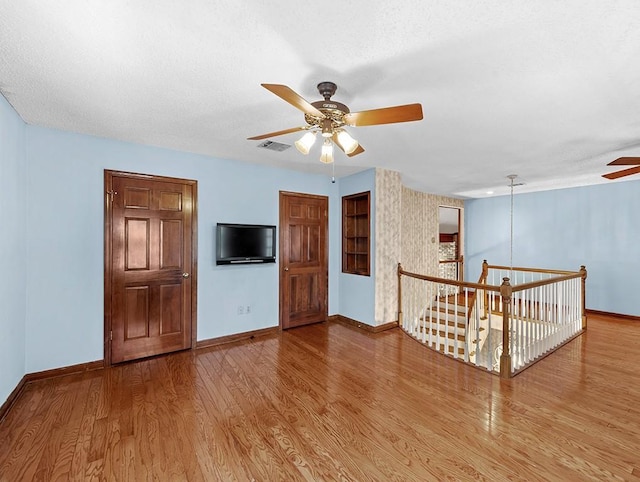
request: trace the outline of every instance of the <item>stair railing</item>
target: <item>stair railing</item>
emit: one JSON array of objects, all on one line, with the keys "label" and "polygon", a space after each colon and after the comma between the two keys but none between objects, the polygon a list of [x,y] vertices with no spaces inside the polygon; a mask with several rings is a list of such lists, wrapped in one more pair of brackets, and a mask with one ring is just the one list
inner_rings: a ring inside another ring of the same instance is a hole
[{"label": "stair railing", "polygon": [[[501,373],[508,371],[512,376],[526,368],[542,357],[563,345],[586,330],[585,295],[586,268],[582,266],[579,272],[561,272],[549,270],[540,270],[541,278],[536,281],[530,281],[511,286],[509,279],[505,277],[501,288],[504,292],[503,299],[510,298],[503,306],[503,329],[502,352],[500,364]],[[535,278],[535,274],[528,270],[520,279]]]},{"label": "stair railing", "polygon": [[[480,314],[482,314],[482,320],[488,320],[485,298],[489,295],[485,289],[479,290],[477,289],[472,292],[468,305],[470,308],[467,314],[467,325],[466,340],[475,340],[475,354],[479,354],[484,344],[480,341],[485,341],[487,337],[482,337],[480,332],[482,328],[480,320],[481,320]],[[482,271],[477,282],[480,285],[486,285],[488,274],[488,264],[485,259],[482,266]],[[480,291],[480,296],[477,295]]]},{"label": "stair railing", "polygon": [[473,283],[435,277],[404,271],[399,263],[398,268],[398,318],[400,327],[416,339],[429,347],[443,352],[447,355],[493,371],[492,353],[485,353],[485,357],[479,356],[483,343],[488,336],[491,328],[481,316],[483,309],[480,302],[483,298],[476,295],[478,290],[493,291],[496,297],[501,289],[497,286],[489,286],[484,283]]},{"label": "stair railing", "polygon": [[[403,330],[429,347],[507,378],[512,377],[545,355],[561,346],[586,329],[585,302],[585,283],[587,272],[584,266],[577,272],[493,266],[484,261],[482,272],[477,283],[452,280],[407,272],[398,263],[398,321]],[[440,288],[443,284],[448,286],[443,295]],[[451,286],[455,288],[455,295],[449,295]],[[460,340],[460,328],[463,328],[464,338]],[[514,285],[509,274],[520,283]]]}]

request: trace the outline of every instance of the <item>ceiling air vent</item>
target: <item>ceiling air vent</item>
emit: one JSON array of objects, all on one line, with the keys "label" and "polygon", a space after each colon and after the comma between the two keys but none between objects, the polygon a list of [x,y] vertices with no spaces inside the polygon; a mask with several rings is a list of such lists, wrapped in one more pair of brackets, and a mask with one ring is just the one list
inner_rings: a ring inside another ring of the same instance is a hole
[{"label": "ceiling air vent", "polygon": [[259,144],[258,147],[274,151],[281,152],[291,147],[291,145],[268,140]]}]

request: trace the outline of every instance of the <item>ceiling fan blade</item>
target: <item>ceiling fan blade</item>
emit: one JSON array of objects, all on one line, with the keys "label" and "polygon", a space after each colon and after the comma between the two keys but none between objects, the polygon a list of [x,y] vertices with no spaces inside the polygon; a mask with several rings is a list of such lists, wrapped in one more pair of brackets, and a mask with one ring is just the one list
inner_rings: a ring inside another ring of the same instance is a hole
[{"label": "ceiling fan blade", "polygon": [[602,177],[606,178],[611,180],[627,176],[640,173],[640,166],[636,166],[638,167],[634,167],[627,169],[626,169],[603,175]]},{"label": "ceiling fan blade", "polygon": [[[348,157],[352,157],[356,155],[360,154],[366,150],[359,144],[358,145],[354,151],[349,154],[347,154]],[[333,136],[332,137],[333,142],[344,152],[345,150],[344,148],[339,141],[337,133],[334,132]]]},{"label": "ceiling fan blade", "polygon": [[322,118],[326,117],[323,113],[314,107],[297,93],[287,86],[279,84],[260,84],[265,88],[279,97],[305,113],[317,117]]},{"label": "ceiling fan blade", "polygon": [[344,116],[344,120],[347,125],[356,126],[364,126],[414,121],[423,119],[422,105],[420,103],[390,107],[350,113]]},{"label": "ceiling fan blade", "polygon": [[265,139],[265,138],[278,136],[295,132],[308,129],[308,127],[294,127],[296,128],[292,128],[274,132],[247,138],[247,140],[258,140]]},{"label": "ceiling fan blade", "polygon": [[608,165],[640,165],[640,157],[621,157],[607,164]]}]

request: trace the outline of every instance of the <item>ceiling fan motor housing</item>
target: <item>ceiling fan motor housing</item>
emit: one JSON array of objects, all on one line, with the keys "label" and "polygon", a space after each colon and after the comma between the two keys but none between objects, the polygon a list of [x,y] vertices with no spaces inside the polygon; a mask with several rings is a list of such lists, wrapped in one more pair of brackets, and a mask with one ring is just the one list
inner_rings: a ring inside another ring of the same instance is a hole
[{"label": "ceiling fan motor housing", "polygon": [[[331,122],[334,129],[345,125],[344,116],[350,112],[349,108],[344,104],[331,100],[331,96],[335,94],[337,87],[333,82],[326,81],[318,84],[317,87],[319,92],[324,98],[324,100],[313,102],[310,104],[324,114]],[[308,124],[312,126],[321,126],[324,120],[312,115],[306,114],[305,119]]]},{"label": "ceiling fan motor housing", "polygon": [[322,95],[324,99],[328,101],[335,93],[337,89],[337,85],[334,83],[329,81],[320,82],[317,86],[318,91]]}]

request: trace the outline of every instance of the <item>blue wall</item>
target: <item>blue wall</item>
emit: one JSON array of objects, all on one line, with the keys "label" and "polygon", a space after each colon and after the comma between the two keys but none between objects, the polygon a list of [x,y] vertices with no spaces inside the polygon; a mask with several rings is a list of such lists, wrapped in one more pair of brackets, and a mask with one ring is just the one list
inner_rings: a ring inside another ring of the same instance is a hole
[{"label": "blue wall", "polygon": [[[278,198],[280,190],[337,196],[338,188],[328,177],[214,158],[29,126],[27,132],[28,193],[27,224],[28,235],[27,254],[26,373],[103,359],[103,170],[109,169],[195,179],[198,183],[198,340],[206,339],[278,325],[278,264],[243,266],[215,266],[214,231],[216,222],[278,224]],[[331,263],[329,275],[329,313],[337,312],[336,263]],[[330,205],[330,232],[337,232],[336,202]],[[251,314],[238,315],[237,305],[251,305]],[[330,242],[330,256],[335,257],[335,242]]]},{"label": "blue wall", "polygon": [[26,271],[25,267],[26,251],[26,209],[25,178],[26,174],[25,151],[25,133],[26,127],[22,120],[0,94],[0,278],[0,404],[4,403],[25,373]]},{"label": "blue wall", "polygon": [[371,169],[340,179],[340,213],[341,211],[341,197],[347,195],[370,191],[371,216],[370,235],[370,251],[371,255],[370,276],[366,276],[342,273],[340,260],[338,281],[339,285],[339,314],[372,326],[376,325],[375,316],[375,221],[375,169]]},{"label": "blue wall", "polygon": [[[577,270],[584,264],[588,270],[586,305],[591,309],[640,317],[640,298],[637,293],[637,277],[640,272],[640,180],[516,195],[514,197],[514,234],[513,265],[558,269]],[[491,264],[509,265],[510,229],[510,196],[465,201],[465,263],[467,279],[477,279],[483,258]]]}]

